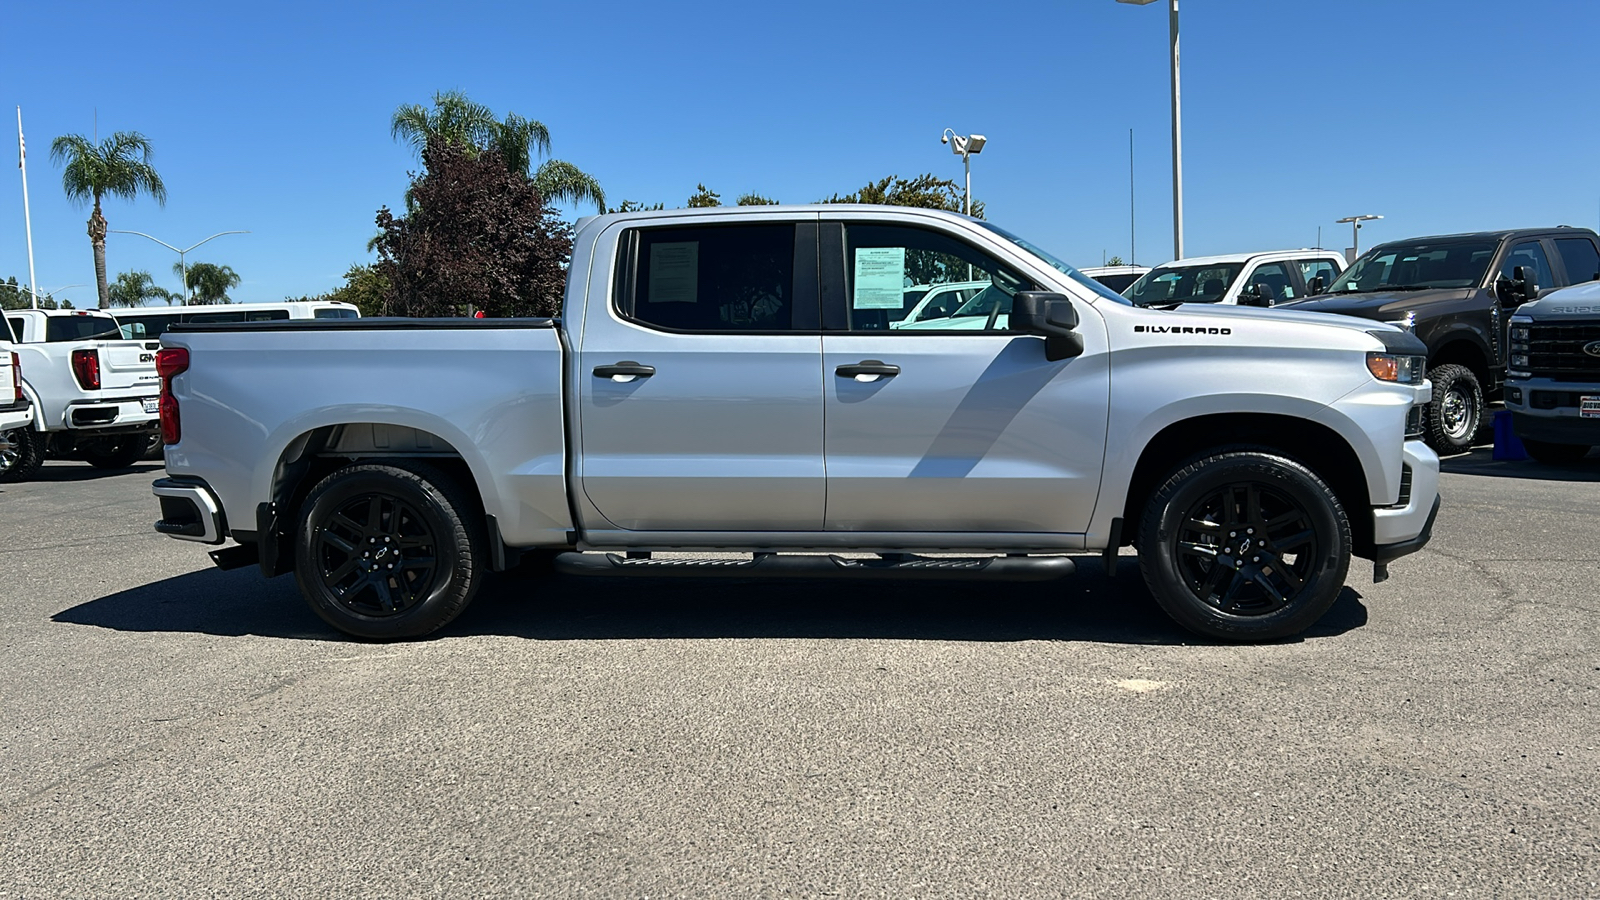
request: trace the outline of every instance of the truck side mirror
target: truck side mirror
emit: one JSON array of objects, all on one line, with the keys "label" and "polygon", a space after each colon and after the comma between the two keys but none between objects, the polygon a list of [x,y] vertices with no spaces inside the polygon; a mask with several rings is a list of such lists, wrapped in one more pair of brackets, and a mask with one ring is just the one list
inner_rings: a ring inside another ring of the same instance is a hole
[{"label": "truck side mirror", "polygon": [[1012,329],[1023,333],[1044,336],[1046,345],[1046,359],[1053,361],[1077,357],[1084,352],[1083,336],[1075,331],[1079,321],[1075,308],[1069,299],[1062,294],[1050,292],[1020,291],[1014,295],[1009,322]]},{"label": "truck side mirror", "polygon": [[1323,275],[1318,275],[1311,278],[1307,286],[1310,295],[1319,295],[1325,293],[1326,289],[1326,283]]},{"label": "truck side mirror", "polygon": [[1244,288],[1238,299],[1238,305],[1261,307],[1269,307],[1273,305],[1275,300],[1275,294],[1270,286],[1262,283],[1252,283]]},{"label": "truck side mirror", "polygon": [[1540,289],[1536,281],[1536,270],[1530,266],[1514,266],[1513,271],[1513,286],[1519,295],[1518,302],[1525,302],[1533,299]]}]

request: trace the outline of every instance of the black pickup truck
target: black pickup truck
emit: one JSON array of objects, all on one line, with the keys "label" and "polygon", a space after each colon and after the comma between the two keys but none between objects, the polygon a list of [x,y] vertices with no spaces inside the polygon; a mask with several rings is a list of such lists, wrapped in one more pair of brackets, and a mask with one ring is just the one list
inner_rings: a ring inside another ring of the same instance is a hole
[{"label": "black pickup truck", "polygon": [[1428,347],[1428,374],[1433,383],[1433,400],[1424,411],[1427,442],[1441,454],[1467,451],[1485,421],[1485,398],[1498,398],[1505,377],[1509,340],[1507,329],[1511,311],[1543,291],[1600,278],[1600,237],[1592,230],[1565,226],[1412,238],[1379,245],[1366,252],[1322,293],[1281,307],[1351,315],[1398,324],[1407,324]]}]

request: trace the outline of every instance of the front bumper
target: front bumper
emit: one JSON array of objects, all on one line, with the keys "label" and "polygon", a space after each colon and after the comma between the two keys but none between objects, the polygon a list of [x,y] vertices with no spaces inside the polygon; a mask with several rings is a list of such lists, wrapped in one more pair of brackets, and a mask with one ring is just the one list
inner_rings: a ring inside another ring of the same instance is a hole
[{"label": "front bumper", "polygon": [[1404,442],[1402,453],[1404,472],[1409,474],[1409,490],[1403,489],[1400,501],[1393,505],[1374,508],[1374,560],[1381,563],[1418,550],[1427,542],[1438,505],[1439,457],[1419,439]]},{"label": "front bumper", "polygon": [[184,479],[168,477],[159,479],[153,483],[153,493],[160,501],[162,518],[153,525],[156,531],[174,538],[210,544],[220,544],[225,541],[228,533],[221,505],[207,484],[197,479]]}]

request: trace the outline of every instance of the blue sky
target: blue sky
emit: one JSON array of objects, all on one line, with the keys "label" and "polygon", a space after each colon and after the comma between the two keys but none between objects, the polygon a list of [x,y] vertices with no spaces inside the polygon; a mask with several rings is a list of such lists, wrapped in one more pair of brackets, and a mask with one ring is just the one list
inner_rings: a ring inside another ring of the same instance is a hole
[{"label": "blue sky", "polygon": [[[47,145],[61,134],[140,130],[153,142],[169,202],[108,200],[110,227],[147,232],[179,247],[231,228],[253,232],[217,238],[189,257],[232,266],[244,278],[233,298],[259,302],[332,289],[364,252],[379,205],[397,206],[417,160],[387,133],[393,109],[455,87],[495,109],[544,121],[556,155],[597,176],[613,204],[622,198],[680,206],[701,181],[731,200],[746,190],[804,203],[892,174],[961,178],[961,162],[936,140],[944,128],[987,134],[990,144],[974,161],[973,184],[991,219],[1081,266],[1130,251],[1128,129],[1135,129],[1137,262],[1156,265],[1172,255],[1166,3],[1137,7],[1104,0],[980,4],[931,2],[641,3],[10,3],[0,64],[0,159],[15,160],[15,106],[24,110],[37,277],[41,290],[94,281],[84,210],[67,203]],[[1600,30],[1600,2],[1572,0],[1511,4],[1471,0],[1186,0],[1182,6],[1186,249],[1189,255],[1296,246],[1346,247],[1349,231],[1332,220],[1361,212],[1386,216],[1363,231],[1363,244],[1428,233],[1565,223],[1595,227],[1600,214],[1593,38]],[[20,181],[13,161],[0,178],[0,276],[28,280]],[[174,253],[135,236],[110,236],[108,270],[146,269],[172,289]],[[92,286],[59,293],[92,306]]]}]

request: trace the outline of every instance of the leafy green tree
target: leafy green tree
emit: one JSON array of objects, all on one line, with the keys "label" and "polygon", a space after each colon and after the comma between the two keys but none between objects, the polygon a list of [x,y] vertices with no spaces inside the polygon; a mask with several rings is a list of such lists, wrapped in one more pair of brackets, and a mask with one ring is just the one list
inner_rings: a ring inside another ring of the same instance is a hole
[{"label": "leafy green tree", "polygon": [[[925,174],[906,179],[894,175],[869,183],[857,191],[844,195],[834,194],[820,203],[853,203],[891,205],[938,209],[959,213],[964,210],[964,188],[953,180],[941,179],[931,174]],[[975,199],[972,204],[972,215],[980,219],[984,217],[984,203]]]},{"label": "leafy green tree", "polygon": [[384,285],[383,313],[391,315],[428,316],[462,316],[475,308],[490,316],[552,316],[558,310],[572,248],[572,228],[545,204],[544,196],[524,174],[507,169],[500,153],[474,153],[459,143],[435,138],[423,150],[425,172],[412,181],[411,194],[415,201],[405,217],[397,218],[385,207],[377,214],[379,258],[373,269]]},{"label": "leafy green tree", "polygon": [[664,209],[663,203],[658,202],[653,205],[646,205],[642,203],[629,200],[623,200],[620,206],[608,209],[607,213],[615,213],[645,211],[656,211]]},{"label": "leafy green tree", "polygon": [[69,199],[79,204],[92,200],[93,209],[87,226],[92,243],[100,309],[110,305],[105,258],[105,239],[108,225],[102,213],[102,197],[109,195],[134,200],[142,193],[147,193],[164,207],[166,191],[163,181],[149,162],[152,152],[151,143],[138,132],[117,132],[97,145],[81,135],[67,135],[56,138],[51,147],[51,159],[58,165],[64,164],[63,187]]},{"label": "leafy green tree", "polygon": [[[20,285],[16,277],[12,276],[4,282],[0,282],[0,309],[27,309],[33,307],[32,298],[27,287]],[[58,309],[58,303],[51,294],[40,294],[37,307],[41,309]],[[71,302],[63,299],[59,308],[73,309]],[[8,332],[0,327],[0,339],[4,339]]]},{"label": "leafy green tree", "polygon": [[697,184],[697,191],[687,199],[687,208],[703,208],[718,207],[722,205],[720,195],[716,192],[710,190],[703,184]]},{"label": "leafy green tree", "polygon": [[391,118],[391,134],[395,139],[407,141],[422,156],[430,140],[436,138],[474,157],[488,151],[497,151],[509,170],[529,177],[546,201],[593,203],[601,213],[606,209],[603,191],[597,180],[570,163],[554,159],[546,160],[529,174],[535,152],[542,158],[551,151],[548,129],[542,123],[510,113],[501,121],[489,107],[470,100],[463,91],[454,90],[434,93],[431,108],[418,104],[401,105]]},{"label": "leafy green tree", "polygon": [[1122,266],[1126,264],[1119,255],[1114,255],[1103,264],[1107,266]]},{"label": "leafy green tree", "polygon": [[[241,284],[241,278],[231,267],[202,262],[188,264],[185,278],[186,286],[190,293],[189,302],[196,305],[225,304],[233,302],[227,295],[228,290]],[[182,274],[184,269],[176,262],[173,267],[174,274]]]},{"label": "leafy green tree", "polygon": [[148,301],[157,299],[169,304],[182,297],[158,286],[148,271],[130,271],[120,273],[112,284],[108,286],[110,305],[116,307],[131,307],[145,305]]},{"label": "leafy green tree", "polygon": [[321,295],[306,295],[299,297],[285,297],[289,301],[335,301],[349,303],[356,306],[363,317],[380,316],[384,314],[383,307],[385,297],[389,289],[389,283],[373,265],[353,264],[344,275],[345,284]]},{"label": "leafy green tree", "polygon": [[739,206],[779,205],[779,201],[752,192],[740,195],[735,203]]}]

